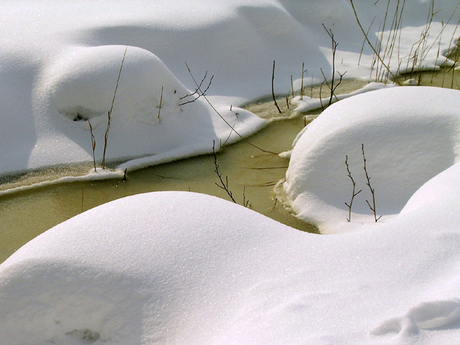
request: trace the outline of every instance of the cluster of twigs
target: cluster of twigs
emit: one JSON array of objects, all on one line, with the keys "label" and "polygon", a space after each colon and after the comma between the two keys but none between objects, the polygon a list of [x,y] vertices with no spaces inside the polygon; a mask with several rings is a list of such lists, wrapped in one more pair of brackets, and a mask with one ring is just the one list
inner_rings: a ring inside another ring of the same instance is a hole
[{"label": "cluster of twigs", "polygon": [[[104,138],[103,157],[102,155],[101,167],[106,170],[106,155],[108,143],[109,133],[111,125],[111,119],[118,88],[121,75],[128,47],[126,47],[123,56],[119,70],[113,96],[112,99],[111,106],[107,114],[107,124]],[[95,172],[97,168],[95,153],[96,145],[96,141],[95,137],[93,133],[93,128],[89,119],[87,119],[90,131],[92,148],[93,161]]]},{"label": "cluster of twigs", "polygon": [[198,83],[191,70],[187,63],[185,63],[187,69],[192,79],[196,86],[196,91],[208,104],[211,108],[224,122],[231,130],[229,136],[234,133],[244,142],[262,152],[270,154],[278,155],[279,154],[262,148],[254,144],[241,135],[224,117],[214,106],[210,101],[204,92],[208,89],[208,87],[203,91],[201,87],[202,83],[205,78],[202,79],[202,82]]},{"label": "cluster of twigs", "polygon": [[368,36],[368,32],[365,31],[359,19],[356,9],[354,5],[353,0],[349,0],[351,4],[354,15],[358,25],[360,29],[364,36],[365,40],[374,53],[374,57],[379,61],[381,65],[398,85],[400,85],[400,84],[397,79],[396,76],[391,70],[388,64],[386,63],[381,55],[378,47],[376,48],[371,42]]},{"label": "cluster of twigs", "polygon": [[[372,50],[374,54],[371,69],[371,73],[375,73],[375,81],[385,81],[389,79],[400,86],[401,84],[397,77],[404,75],[412,79],[415,73],[421,72],[423,68],[422,62],[426,59],[428,52],[430,52],[436,44],[440,44],[443,33],[450,22],[456,13],[460,5],[460,0],[447,20],[442,22],[442,28],[436,36],[431,35],[432,24],[436,13],[434,0],[430,1],[428,10],[426,23],[417,41],[413,43],[407,56],[400,56],[399,45],[401,33],[403,14],[405,8],[406,0],[387,0],[386,11],[380,29],[380,34],[375,45],[369,40],[369,33],[373,20],[367,32],[364,28],[360,20],[355,6],[353,0],[349,0],[357,23],[364,37],[364,40]],[[460,19],[451,38],[450,48],[452,47],[453,39],[456,34],[457,27],[460,25]],[[389,68],[392,64],[397,64],[394,69]],[[421,73],[418,79],[418,85],[421,81]],[[440,52],[438,47],[438,56],[439,58]],[[405,58],[406,64],[402,65]],[[396,61],[393,60],[396,55]]]},{"label": "cluster of twigs", "polygon": [[[213,80],[214,76],[213,74],[209,80],[208,84],[204,90],[202,88],[204,82],[207,78],[207,75],[208,71],[206,71],[201,81],[196,87],[195,91],[186,95],[181,97],[180,99],[182,102],[178,104],[181,106],[192,103],[196,101],[201,97],[204,97],[209,89]],[[190,73],[190,70],[187,65],[187,67]]]},{"label": "cluster of twigs", "polygon": [[[321,107],[323,108],[330,106],[337,98],[336,93],[337,89],[342,82],[344,75],[348,72],[341,73],[337,71],[336,64],[336,56],[338,43],[335,39],[335,35],[331,29],[322,24],[324,28],[331,40],[332,62],[332,66],[331,77],[328,78],[321,67],[320,69],[323,79],[322,83],[320,85],[319,95]],[[308,74],[308,70],[304,68],[306,63],[302,63],[301,76],[301,84],[299,92],[300,99],[303,99],[305,92],[304,79],[305,81],[305,74]],[[282,113],[276,101],[274,90],[274,83],[275,61],[273,61],[272,76],[272,97],[275,105],[280,113]],[[324,85],[326,85],[329,90],[329,99],[327,102],[326,107],[322,99]],[[295,97],[294,85],[292,75],[291,76],[291,88],[286,99],[287,106],[289,109],[289,99],[288,101],[289,94],[293,97]],[[312,82],[311,88],[313,88],[313,80]]]},{"label": "cluster of twigs", "polygon": [[[367,166],[367,160],[365,155],[364,144],[362,144],[361,147],[363,163],[363,169],[365,174],[366,180],[366,184],[368,187],[371,194],[372,200],[371,202],[366,199],[366,202],[368,206],[373,213],[374,221],[378,222],[383,215],[377,216],[376,207],[375,189],[371,186],[371,179],[368,173]],[[348,207],[348,216],[347,221],[351,223],[352,209],[353,204],[355,197],[363,190],[356,191],[356,183],[351,173],[348,161],[348,155],[346,155],[345,162],[347,172],[348,176],[352,183],[352,194],[349,202],[344,204]]]},{"label": "cluster of twigs", "polygon": [[[338,86],[342,83],[343,77],[346,73],[346,72],[343,73],[337,72],[339,75],[339,79],[336,83],[336,55],[338,43],[335,39],[335,37],[331,29],[326,28],[325,24],[321,24],[328,34],[331,40],[332,50],[332,64],[331,81],[329,85],[327,78],[324,73],[322,69],[320,69],[324,79],[324,83],[327,85],[330,90],[330,96],[327,107],[331,105],[335,96],[335,92]],[[321,96],[321,91],[320,94]],[[322,105],[322,100],[321,103]]]}]

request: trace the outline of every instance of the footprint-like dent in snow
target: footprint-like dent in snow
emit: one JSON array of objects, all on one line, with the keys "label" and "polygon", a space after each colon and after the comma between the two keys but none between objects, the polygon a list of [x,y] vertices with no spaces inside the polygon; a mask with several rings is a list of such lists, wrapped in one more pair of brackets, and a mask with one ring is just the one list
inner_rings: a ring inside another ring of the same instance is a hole
[{"label": "footprint-like dent in snow", "polygon": [[66,333],[66,335],[82,343],[83,344],[90,344],[95,342],[100,338],[100,334],[98,332],[94,331],[88,329],[80,330],[75,329]]},{"label": "footprint-like dent in snow", "polygon": [[383,322],[377,327],[371,331],[371,335],[383,335],[391,333],[410,333],[414,334],[418,333],[418,330],[429,330],[452,329],[460,328],[460,300],[445,300],[443,301],[439,301],[423,302],[409,310],[407,314],[401,317],[397,317],[391,318]]}]

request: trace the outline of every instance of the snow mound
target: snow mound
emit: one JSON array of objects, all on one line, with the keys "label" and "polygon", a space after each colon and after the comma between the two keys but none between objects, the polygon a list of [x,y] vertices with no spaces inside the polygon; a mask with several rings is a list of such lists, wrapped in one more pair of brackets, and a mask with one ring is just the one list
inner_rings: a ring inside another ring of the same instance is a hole
[{"label": "snow mound", "polygon": [[342,343],[371,344],[451,343],[458,338],[459,322],[458,270],[460,239],[458,228],[459,215],[456,211],[459,188],[460,164],[456,164],[426,183],[450,185],[450,193],[441,194],[434,208],[429,199],[430,188],[421,188],[413,208],[382,224],[381,228],[335,236],[323,236],[300,232],[247,209],[224,200],[196,193],[178,192],[147,193],[125,198],[97,207],[51,229],[28,243],[0,265],[0,334],[4,345],[31,344],[152,344],[338,344]]},{"label": "snow mound", "polygon": [[131,118],[142,117],[145,123],[158,121],[157,117],[160,104],[161,88],[164,88],[164,97],[162,107],[165,113],[170,112],[171,103],[178,105],[180,95],[186,95],[188,91],[179,82],[159,59],[153,54],[145,50],[134,47],[110,46],[98,46],[96,47],[79,47],[71,49],[57,58],[44,73],[46,77],[44,83],[49,94],[50,102],[59,113],[76,121],[91,119],[97,116],[104,115],[110,110],[116,87],[118,74],[123,64],[116,96],[118,96],[114,105],[115,115]]},{"label": "snow mound", "polygon": [[101,159],[109,112],[112,108],[106,159],[122,159],[162,154],[158,157],[144,159],[144,165],[165,157],[170,160],[211,151],[214,142],[234,141],[238,138],[229,126],[232,126],[244,136],[260,129],[266,123],[255,115],[240,109],[222,111],[223,120],[202,97],[192,91],[187,90],[175,77],[158,57],[146,50],[130,46],[97,46],[93,47],[72,47],[52,60],[42,72],[40,85],[35,92],[36,96],[35,107],[40,110],[38,125],[40,136],[31,154],[29,166],[51,165],[78,160],[88,161],[92,159],[91,125],[96,143],[96,158]]},{"label": "snow mound", "polygon": [[[372,197],[364,170],[364,157],[371,186],[375,192],[377,216],[383,215],[382,222],[389,215],[398,214],[417,189],[433,177],[459,160],[460,91],[426,87],[399,87],[375,91],[343,100],[331,106],[308,126],[296,143],[292,153],[284,187],[289,202],[299,217],[318,224],[322,232],[343,231],[360,223],[374,222],[374,218],[366,200],[372,204]],[[348,208],[352,195],[352,183],[347,171],[346,158],[351,175],[356,183],[355,193],[362,191],[353,199],[351,224],[347,224]]]},{"label": "snow mound", "polygon": [[[270,240],[277,242],[277,233],[282,229],[292,234],[301,234],[296,231],[241,207],[213,197],[191,193],[164,192],[139,195],[122,199],[94,209],[59,225],[30,242],[2,264],[0,283],[0,332],[3,344],[76,344],[81,343],[148,344],[176,339],[175,343],[200,344],[228,320],[235,302],[240,299],[238,287],[255,284],[250,267],[264,251]],[[216,324],[202,323],[203,318],[217,318]],[[232,277],[233,283],[229,285],[228,277]]]},{"label": "snow mound", "polygon": [[[186,61],[198,82],[208,70],[208,78],[215,76],[208,92],[213,97],[213,104],[230,125],[234,125],[243,138],[260,129],[264,123],[252,115],[234,107],[270,93],[272,66],[276,60],[275,93],[284,95],[293,87],[298,90],[302,84],[323,82],[323,75],[330,76],[334,63],[330,46],[331,40],[324,28],[332,31],[339,46],[335,56],[336,71],[351,78],[370,78],[373,52],[367,46],[362,51],[362,36],[349,4],[341,0],[330,1],[308,0],[308,4],[290,0],[255,0],[210,2],[206,0],[166,2],[135,0],[117,2],[117,7],[109,1],[88,2],[84,0],[69,2],[30,0],[26,3],[2,2],[0,8],[4,18],[0,40],[0,108],[2,123],[0,130],[1,147],[10,147],[1,155],[0,174],[64,164],[92,161],[92,145],[86,119],[90,119],[95,131],[97,157],[100,162],[104,139],[105,115],[111,106],[118,73],[126,46],[128,50],[114,107],[107,158],[119,161],[132,157],[143,158],[127,165],[131,168],[145,166],[210,152],[213,140],[225,142],[230,133],[228,127],[203,100],[179,107],[181,97],[195,90],[195,83],[184,63]],[[426,1],[415,1],[405,5],[404,25],[397,49],[399,56],[412,56],[415,45],[422,36],[428,39],[419,60],[428,62],[431,67],[454,63],[439,54],[452,48],[456,25],[447,23],[456,9],[451,0],[438,0],[429,35],[422,35],[429,5]],[[355,3],[363,26],[369,28],[369,37],[380,36],[376,30],[384,27],[385,13],[393,13],[384,3],[360,0]],[[405,60],[393,59],[388,64],[392,70],[398,69]],[[303,63],[308,71],[303,81],[301,67]],[[229,143],[242,138],[232,133]],[[176,132],[171,129],[174,123],[179,127]],[[309,108],[312,102],[304,102],[303,106]],[[435,43],[432,38],[441,38]]]}]

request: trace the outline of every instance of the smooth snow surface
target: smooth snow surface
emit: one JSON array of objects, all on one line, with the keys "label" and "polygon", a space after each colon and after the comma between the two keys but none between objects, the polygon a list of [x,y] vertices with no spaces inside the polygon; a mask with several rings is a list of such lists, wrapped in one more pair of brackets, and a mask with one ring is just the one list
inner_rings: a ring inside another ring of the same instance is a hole
[{"label": "smooth snow surface", "polygon": [[[361,344],[454,344],[460,333],[458,278],[460,237],[458,231],[459,214],[456,209],[460,190],[460,165],[457,164],[434,178],[417,192],[400,215],[376,228],[344,235],[324,236],[299,232],[242,207],[214,197],[186,192],[163,192],[143,194],[118,200],[91,210],[57,226],[28,243],[0,266],[0,332],[3,344],[106,344]],[[433,189],[438,190],[440,185],[444,192],[433,197]]]},{"label": "smooth snow surface", "polygon": [[[339,232],[374,222],[374,218],[366,200],[373,204],[364,169],[364,157],[371,186],[374,190],[377,216],[382,215],[381,222],[400,211],[415,191],[434,176],[459,161],[460,147],[460,91],[428,87],[398,87],[375,91],[342,100],[327,109],[303,131],[292,152],[284,186],[288,200],[299,217],[317,224],[323,233]],[[347,156],[351,175],[356,183],[355,193],[362,190],[353,200],[351,222],[347,224],[348,208],[345,203],[350,204],[353,187],[345,162]]]}]

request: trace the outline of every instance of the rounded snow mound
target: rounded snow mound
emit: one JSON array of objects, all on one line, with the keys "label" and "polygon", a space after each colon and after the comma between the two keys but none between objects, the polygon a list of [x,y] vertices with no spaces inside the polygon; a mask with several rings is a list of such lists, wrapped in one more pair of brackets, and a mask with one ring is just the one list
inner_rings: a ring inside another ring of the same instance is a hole
[{"label": "rounded snow mound", "polygon": [[[160,192],[142,194],[125,198],[94,208],[47,231],[24,246],[0,266],[0,331],[3,345],[24,344],[71,344],[92,343],[99,344],[204,343],[209,334],[225,324],[241,285],[254,283],[254,278],[246,277],[246,272],[260,256],[265,260],[274,253],[264,250],[265,244],[276,242],[283,229],[292,235],[298,236],[302,234],[250,210],[215,197],[185,192]],[[219,320],[213,331],[210,323],[201,323],[204,318]],[[228,277],[236,277],[234,285],[229,285]]]},{"label": "rounded snow mound", "polygon": [[[371,207],[376,210],[376,217],[384,221],[388,215],[398,214],[417,189],[433,177],[459,160],[460,91],[426,87],[399,87],[380,90],[352,97],[332,105],[307,127],[295,145],[287,173],[284,188],[288,201],[299,218],[316,223],[322,232],[337,232],[353,228],[358,224],[376,221]],[[347,222],[350,216],[349,205],[351,205],[351,223]],[[353,199],[353,180],[356,185]],[[371,187],[374,191],[375,203],[371,191]]]},{"label": "rounded snow mound", "polygon": [[[264,126],[266,121],[243,109],[218,106],[219,116],[216,111],[202,96],[211,78],[206,77],[199,91],[191,91],[184,87],[160,59],[150,51],[132,46],[107,45],[91,47],[70,47],[49,62],[41,73],[41,79],[35,92],[36,96],[38,142],[35,146],[28,163],[34,167],[77,161],[92,161],[92,142],[89,135],[92,129],[96,146],[95,159],[100,160],[105,142],[108,117],[110,111],[110,135],[107,141],[107,158],[119,160],[143,157],[142,162],[133,162],[131,166],[144,166],[210,152],[214,142],[233,142],[240,139],[231,126],[242,136],[248,136]],[[60,142],[59,148],[55,144],[56,140]]]},{"label": "rounded snow mound", "polygon": [[59,113],[75,121],[86,120],[102,115],[106,115],[111,108],[115,93],[116,97],[114,107],[114,113],[132,117],[143,117],[144,122],[154,122],[157,118],[162,89],[165,96],[161,106],[165,108],[175,100],[177,106],[180,95],[186,95],[188,91],[176,79],[163,63],[153,54],[143,49],[137,47],[111,46],[97,46],[95,47],[83,47],[73,48],[60,56],[52,65],[47,72],[48,76],[46,83],[49,90],[49,97],[52,104]]}]

